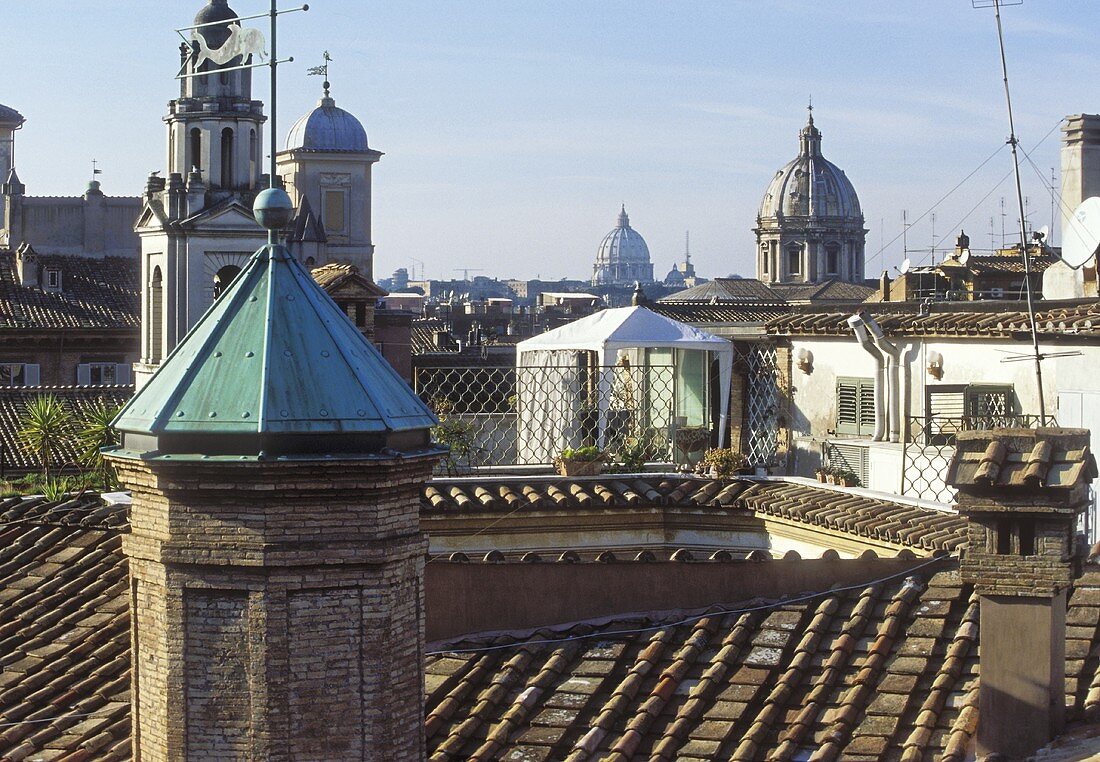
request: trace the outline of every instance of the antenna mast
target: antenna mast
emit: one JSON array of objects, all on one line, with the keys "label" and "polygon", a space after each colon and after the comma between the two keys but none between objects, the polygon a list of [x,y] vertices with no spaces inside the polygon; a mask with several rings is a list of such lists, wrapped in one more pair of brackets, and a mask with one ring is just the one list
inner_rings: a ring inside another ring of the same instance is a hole
[{"label": "antenna mast", "polygon": [[988,8],[991,4],[994,9],[1000,52],[1000,57],[1010,132],[1008,143],[1011,149],[1020,224],[1020,244],[1025,276],[1024,282],[1035,370],[1041,425],[1045,427],[1047,423],[1042,374],[1042,355],[1039,349],[1031,279],[1031,266],[1027,243],[1025,208],[1019,165],[1018,150],[1018,140],[1015,131],[1000,10],[1002,5],[1021,5],[1023,0],[971,0],[974,8]]}]

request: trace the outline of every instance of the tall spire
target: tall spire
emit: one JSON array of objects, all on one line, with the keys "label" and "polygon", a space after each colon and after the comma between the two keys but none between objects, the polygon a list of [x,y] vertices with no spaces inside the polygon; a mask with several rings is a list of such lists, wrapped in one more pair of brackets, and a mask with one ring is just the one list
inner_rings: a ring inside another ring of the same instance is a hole
[{"label": "tall spire", "polygon": [[627,214],[625,210],[625,203],[623,203],[621,207],[620,213],[618,217],[618,222],[617,224],[619,228],[625,228],[629,227],[629,219]]}]

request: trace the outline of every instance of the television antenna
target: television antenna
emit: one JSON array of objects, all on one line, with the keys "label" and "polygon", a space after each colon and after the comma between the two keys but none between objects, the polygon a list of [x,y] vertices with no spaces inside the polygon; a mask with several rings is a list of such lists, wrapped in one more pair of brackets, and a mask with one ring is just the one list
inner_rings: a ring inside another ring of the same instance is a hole
[{"label": "television antenna", "polygon": [[1018,148],[1019,140],[1016,136],[1007,68],[1001,13],[1001,6],[1021,5],[1024,0],[972,0],[972,8],[994,8],[1000,55],[1000,59],[1010,134],[1007,141],[1011,149],[1020,226],[1020,252],[1024,267],[1024,284],[1032,347],[1031,355],[1034,362],[1041,426],[1046,426],[1047,420],[1042,377],[1042,364],[1043,356],[1039,349],[1031,279],[1031,268],[1030,257],[1027,246],[1026,216],[1019,165]]},{"label": "television antenna", "polygon": [[1061,260],[1074,269],[1080,269],[1092,259],[1100,242],[1100,198],[1094,196],[1085,199],[1073,212],[1062,243]]}]

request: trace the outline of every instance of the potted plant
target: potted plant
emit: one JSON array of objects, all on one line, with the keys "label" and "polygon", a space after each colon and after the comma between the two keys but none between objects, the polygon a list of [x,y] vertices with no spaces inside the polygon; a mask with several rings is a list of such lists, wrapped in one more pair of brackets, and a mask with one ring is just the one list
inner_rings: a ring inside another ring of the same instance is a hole
[{"label": "potted plant", "polygon": [[585,446],[578,448],[565,448],[554,460],[554,464],[559,474],[563,476],[588,476],[601,474],[606,455],[596,446]]},{"label": "potted plant", "polygon": [[839,475],[839,483],[845,487],[856,487],[861,486],[860,480],[856,474],[849,470],[842,470]]},{"label": "potted plant", "polygon": [[827,478],[828,470],[825,466],[820,466],[815,471],[815,475],[819,483],[825,483]]},{"label": "potted plant", "polygon": [[696,469],[696,473],[722,479],[729,479],[738,473],[748,469],[748,462],[746,457],[735,448],[711,448],[706,450]]}]

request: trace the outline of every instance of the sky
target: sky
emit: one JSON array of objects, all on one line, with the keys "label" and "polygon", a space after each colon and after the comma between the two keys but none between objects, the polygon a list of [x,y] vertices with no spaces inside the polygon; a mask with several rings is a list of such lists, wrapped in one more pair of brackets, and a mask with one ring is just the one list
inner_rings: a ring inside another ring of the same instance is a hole
[{"label": "sky", "polygon": [[[971,235],[973,247],[989,247],[1017,225],[1007,118],[993,10],[972,8],[971,0],[541,0],[424,1],[310,0],[310,11],[280,17],[279,52],[296,60],[280,68],[279,141],[320,96],[320,79],[305,74],[329,50],[334,98],[364,123],[371,147],[386,153],[374,171],[373,214],[376,278],[403,266],[431,278],[461,278],[460,270],[497,277],[589,278],[599,242],[614,225],[621,203],[647,242],[659,278],[682,256],[687,230],[700,276],[753,275],[754,219],[769,178],[795,156],[810,97],[825,156],[845,171],[859,194],[869,232],[867,273],[928,259],[934,243],[949,248],[960,225]],[[29,195],[81,194],[96,159],[108,195],[138,195],[150,171],[165,169],[167,100],[177,96],[178,34],[203,5],[202,0],[7,0],[0,3],[0,64],[7,73],[0,100],[28,118],[16,144],[16,163]],[[1002,11],[1017,133],[1030,158],[1021,165],[1029,224],[1036,228],[1051,223],[1051,169],[1059,167],[1060,121],[1067,114],[1100,112],[1100,58],[1094,52],[1100,0],[1027,0]],[[240,16],[264,11],[263,0],[230,0]],[[266,79],[260,76],[253,97],[268,102]],[[903,209],[912,223],[902,238]]]}]

